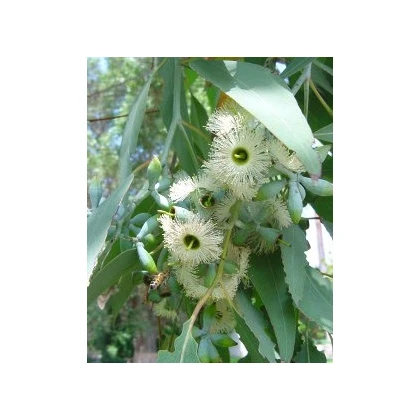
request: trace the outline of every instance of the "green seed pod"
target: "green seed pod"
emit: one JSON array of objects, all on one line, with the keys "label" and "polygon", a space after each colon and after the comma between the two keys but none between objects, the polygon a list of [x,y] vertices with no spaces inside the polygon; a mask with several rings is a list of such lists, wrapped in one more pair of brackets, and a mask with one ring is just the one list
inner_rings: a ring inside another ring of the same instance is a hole
[{"label": "green seed pod", "polygon": [[157,204],[160,210],[161,209],[168,211],[171,206],[168,199],[162,195],[157,192],[158,191],[153,190],[152,192],[151,190],[151,195]]},{"label": "green seed pod", "polygon": [[274,245],[276,242],[280,234],[280,231],[276,229],[260,226],[256,226],[256,231],[263,237],[264,241],[268,243],[270,245]]},{"label": "green seed pod", "polygon": [[333,194],[333,184],[325,180],[320,179],[316,181],[313,180],[309,178],[301,176],[299,180],[306,189],[312,193],[321,196],[332,196]]},{"label": "green seed pod", "polygon": [[156,274],[158,271],[155,263],[152,257],[146,250],[142,242],[137,242],[136,247],[137,247],[137,251],[142,268],[146,270],[150,273]]},{"label": "green seed pod", "polygon": [[101,184],[96,176],[91,182],[89,186],[89,195],[92,209],[96,208],[99,204],[102,197],[102,193],[103,193]]},{"label": "green seed pod", "polygon": [[296,181],[289,181],[289,193],[287,201],[287,206],[292,220],[295,224],[299,223],[301,216],[303,208],[302,197],[298,187]]},{"label": "green seed pod", "polygon": [[146,220],[150,218],[152,216],[148,213],[139,213],[130,220],[131,223],[135,225],[142,226],[146,221]]},{"label": "green seed pod", "polygon": [[143,224],[143,225],[140,231],[137,236],[137,238],[140,242],[147,234],[152,233],[159,227],[159,224],[158,220],[159,214],[156,215],[151,217]]},{"label": "green seed pod", "polygon": [[217,334],[211,334],[210,336],[211,340],[216,346],[223,347],[232,347],[237,345],[238,343],[232,339],[229,335],[220,333],[215,333]]},{"label": "green seed pod", "polygon": [[239,269],[238,265],[233,261],[229,260],[225,260],[224,267],[223,265],[223,270],[225,273],[230,275],[231,274],[237,273]]},{"label": "green seed pod", "polygon": [[210,287],[213,283],[214,279],[216,275],[216,265],[213,263],[212,263],[208,265],[208,268],[206,273],[204,277],[204,286],[206,287]]},{"label": "green seed pod", "polygon": [[172,214],[175,215],[176,218],[182,221],[186,221],[189,220],[194,213],[189,210],[179,206],[171,206],[170,210],[168,211]]},{"label": "green seed pod", "polygon": [[275,196],[285,187],[286,183],[286,179],[281,179],[283,180],[279,180],[271,181],[261,186],[256,196],[256,200],[262,201],[270,198]]},{"label": "green seed pod", "polygon": [[149,189],[151,190],[155,190],[155,185],[157,182],[160,176],[162,171],[162,167],[160,162],[157,156],[154,156],[150,163],[149,164],[147,171],[147,175],[149,183]]}]

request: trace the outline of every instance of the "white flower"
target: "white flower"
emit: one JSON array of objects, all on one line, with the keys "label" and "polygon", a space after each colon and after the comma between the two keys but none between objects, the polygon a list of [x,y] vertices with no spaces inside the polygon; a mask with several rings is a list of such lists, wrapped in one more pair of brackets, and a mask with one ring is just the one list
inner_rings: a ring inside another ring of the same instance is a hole
[{"label": "white flower", "polygon": [[[247,248],[242,248],[231,246],[229,246],[227,257],[229,260],[237,264],[238,270],[232,274],[228,274],[224,273],[221,279],[213,289],[211,297],[217,301],[223,299],[231,299],[235,296],[238,285],[241,280],[246,280],[250,250]],[[206,293],[208,289],[204,284],[204,279],[198,273],[198,268],[192,265],[182,264],[175,267],[175,272],[177,280],[184,288],[186,295],[195,299],[199,299]]]},{"label": "white flower", "polygon": [[220,202],[216,204],[214,211],[214,215],[218,222],[226,222],[231,216],[231,209],[233,205],[237,202],[237,199],[229,193],[227,193],[220,201]]},{"label": "white flower", "polygon": [[172,202],[177,202],[185,200],[191,192],[192,192],[197,188],[197,184],[195,180],[189,176],[185,176],[170,186],[169,197]]},{"label": "white flower", "polygon": [[226,135],[214,138],[209,154],[209,161],[205,162],[204,166],[211,175],[221,184],[229,188],[236,197],[242,199],[250,199],[255,195],[267,172],[271,163],[271,158],[268,152],[264,138],[261,133],[254,130],[247,126],[243,126],[238,130],[232,130]]},{"label": "white flower", "polygon": [[241,127],[243,123],[244,118],[239,114],[233,115],[225,108],[217,109],[217,110],[211,114],[205,128],[212,133],[218,136],[224,136],[228,134],[232,131],[238,132]]},{"label": "white flower", "polygon": [[305,168],[298,158],[297,159],[296,153],[291,153],[287,147],[283,143],[277,139],[273,139],[269,143],[269,148],[270,152],[274,158],[276,164],[279,164],[294,172],[305,172],[306,170]]},{"label": "white flower", "polygon": [[223,239],[223,235],[216,227],[212,221],[205,221],[197,215],[193,214],[188,221],[181,221],[176,218],[174,219],[168,215],[163,215],[159,218],[163,231],[164,243],[174,257],[184,263],[195,265],[202,263],[209,263],[217,260],[222,251],[220,245]]},{"label": "white flower", "polygon": [[279,198],[274,198],[263,201],[268,208],[274,220],[274,224],[279,228],[285,228],[292,224],[291,218],[285,202]]}]

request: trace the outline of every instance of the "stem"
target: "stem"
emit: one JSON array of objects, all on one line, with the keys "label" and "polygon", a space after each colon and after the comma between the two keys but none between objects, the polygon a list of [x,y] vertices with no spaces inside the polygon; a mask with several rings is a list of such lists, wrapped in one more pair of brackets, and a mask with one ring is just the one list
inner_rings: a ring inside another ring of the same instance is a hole
[{"label": "stem", "polygon": [[209,142],[209,139],[207,135],[206,135],[201,131],[191,124],[183,120],[181,120],[181,124],[193,131],[195,132],[206,140],[206,142]]},{"label": "stem", "polygon": [[[207,291],[199,301],[196,306],[190,318],[190,322],[189,327],[187,332],[187,336],[191,333],[192,329],[200,311],[204,305],[210,297],[214,289],[221,279],[223,275],[223,270],[231,235],[234,226],[234,222],[238,216],[240,205],[240,201],[237,201],[233,207],[232,218],[233,222],[230,227],[227,231],[225,235],[222,254],[221,259],[216,275],[212,284]],[[186,345],[186,340],[182,348],[181,357],[181,362],[182,360]]]},{"label": "stem", "polygon": [[314,93],[325,109],[332,118],[333,116],[333,111],[324,100],[320,94],[312,80],[310,80],[310,86]]}]

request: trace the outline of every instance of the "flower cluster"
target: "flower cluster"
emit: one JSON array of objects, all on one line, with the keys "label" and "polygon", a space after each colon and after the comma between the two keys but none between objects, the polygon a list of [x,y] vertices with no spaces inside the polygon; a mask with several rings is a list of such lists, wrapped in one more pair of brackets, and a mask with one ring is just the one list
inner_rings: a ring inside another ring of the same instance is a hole
[{"label": "flower cluster", "polygon": [[199,299],[212,287],[211,299],[223,306],[222,302],[229,302],[234,296],[241,280],[246,284],[249,258],[252,252],[259,253],[273,252],[279,246],[282,230],[292,223],[291,214],[287,199],[289,178],[285,174],[297,174],[306,171],[301,162],[281,141],[273,137],[257,122],[242,113],[221,108],[211,115],[206,126],[207,130],[214,135],[208,157],[199,173],[193,176],[178,172],[169,191],[169,198],[173,204],[171,214],[164,214],[159,219],[163,231],[164,243],[170,254],[170,263],[178,281],[183,287],[187,296]]}]

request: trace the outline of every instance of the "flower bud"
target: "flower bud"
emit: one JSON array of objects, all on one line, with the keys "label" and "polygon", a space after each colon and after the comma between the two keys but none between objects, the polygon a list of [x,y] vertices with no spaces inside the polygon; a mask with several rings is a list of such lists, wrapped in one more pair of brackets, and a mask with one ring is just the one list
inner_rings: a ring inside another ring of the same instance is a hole
[{"label": "flower bud", "polygon": [[299,223],[301,216],[303,208],[302,197],[298,187],[296,181],[289,181],[289,193],[287,202],[287,206],[292,220],[295,224]]},{"label": "flower bud", "polygon": [[137,242],[136,247],[137,247],[137,251],[142,268],[146,269],[149,272],[154,274],[158,272],[156,265],[151,255],[148,253],[144,247],[143,243],[139,242]]},{"label": "flower bud", "polygon": [[276,229],[260,226],[256,226],[256,230],[263,238],[265,242],[270,245],[274,245],[276,242],[280,233],[280,231]]},{"label": "flower bud", "polygon": [[146,221],[146,220],[150,218],[152,216],[148,213],[140,213],[131,218],[130,222],[135,225],[142,226]]},{"label": "flower bud", "polygon": [[143,225],[140,231],[137,236],[137,238],[140,242],[147,234],[153,233],[153,231],[159,227],[158,219],[159,215],[160,214],[156,214],[156,215],[149,218]]},{"label": "flower bud", "polygon": [[314,181],[309,178],[308,178],[301,176],[299,180],[304,187],[312,193],[321,196],[332,196],[333,194],[333,184],[325,180],[319,179],[316,181]]},{"label": "flower bud", "polygon": [[152,192],[151,190],[151,195],[157,204],[159,208],[165,210],[169,210],[170,206],[169,200],[165,197],[157,192],[158,191],[153,190]]},{"label": "flower bud", "polygon": [[276,196],[282,189],[286,185],[286,181],[287,180],[284,179],[280,180],[274,180],[262,185],[258,191],[258,192],[255,198],[261,201]]},{"label": "flower bud", "polygon": [[175,215],[176,218],[181,221],[188,221],[191,217],[193,214],[193,212],[189,210],[179,206],[171,206],[170,210],[168,211],[172,214]]},{"label": "flower bud", "polygon": [[162,171],[162,167],[160,162],[157,156],[154,156],[150,163],[149,164],[147,171],[147,175],[149,183],[149,187],[150,191],[155,189],[155,185],[157,182],[160,176]]}]

